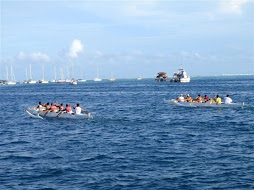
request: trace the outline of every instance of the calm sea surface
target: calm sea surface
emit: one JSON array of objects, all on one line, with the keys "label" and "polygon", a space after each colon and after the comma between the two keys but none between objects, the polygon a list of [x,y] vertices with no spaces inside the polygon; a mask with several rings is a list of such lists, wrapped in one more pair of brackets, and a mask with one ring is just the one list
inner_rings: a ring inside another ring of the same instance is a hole
[{"label": "calm sea surface", "polygon": [[[243,189],[254,189],[254,77],[250,76],[240,77],[193,78],[190,83],[184,84],[165,82],[158,83],[151,79],[138,81],[134,80],[119,80],[115,82],[88,82],[74,86],[67,84],[44,84],[5,86],[0,86],[0,189],[124,189],[128,190],[139,189]],[[47,119],[43,120],[28,117],[24,110],[28,107],[36,106],[39,101],[46,102],[53,102],[79,104],[94,115],[94,120]],[[194,108],[176,107],[166,103],[162,100],[176,98],[180,93],[188,93],[193,97],[206,94],[212,97],[217,93],[223,96],[229,93],[235,102],[245,102],[246,108]]]}]

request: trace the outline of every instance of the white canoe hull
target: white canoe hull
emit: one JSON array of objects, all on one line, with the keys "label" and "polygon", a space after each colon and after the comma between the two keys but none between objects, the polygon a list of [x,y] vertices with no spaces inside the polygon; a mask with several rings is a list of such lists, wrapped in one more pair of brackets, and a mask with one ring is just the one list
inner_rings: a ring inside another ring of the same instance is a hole
[{"label": "white canoe hull", "polygon": [[74,114],[63,112],[62,113],[58,112],[49,112],[46,114],[44,114],[46,113],[40,110],[26,110],[26,113],[30,116],[34,118],[38,118],[42,119],[46,117],[53,118],[61,118],[78,119],[86,119],[91,118],[93,117],[89,114],[91,113],[87,114]]},{"label": "white canoe hull", "polygon": [[184,101],[185,102],[180,101],[180,102],[174,100],[176,99],[171,99],[173,100],[163,100],[166,101],[164,102],[171,103],[177,106],[188,107],[244,107],[244,102],[242,103],[234,103],[226,104],[222,103],[220,104],[212,103],[209,101],[208,101],[204,103],[201,102],[191,103]]}]

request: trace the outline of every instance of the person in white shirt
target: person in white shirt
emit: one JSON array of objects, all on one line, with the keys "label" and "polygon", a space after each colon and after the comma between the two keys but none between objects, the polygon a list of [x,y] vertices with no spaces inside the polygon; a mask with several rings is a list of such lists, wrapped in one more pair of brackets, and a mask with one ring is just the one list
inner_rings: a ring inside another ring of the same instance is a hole
[{"label": "person in white shirt", "polygon": [[81,108],[79,104],[78,103],[76,107],[74,107],[74,108],[76,112],[76,114],[80,114],[82,113],[80,112],[85,110]]},{"label": "person in white shirt", "polygon": [[184,98],[182,94],[175,100],[177,101],[179,101],[183,102],[184,100]]},{"label": "person in white shirt", "polygon": [[35,108],[41,110],[45,110],[45,106],[44,108],[41,102],[39,102],[38,106]]},{"label": "person in white shirt", "polygon": [[228,94],[224,99],[225,102],[223,103],[228,104],[232,103],[232,100],[229,96]]}]

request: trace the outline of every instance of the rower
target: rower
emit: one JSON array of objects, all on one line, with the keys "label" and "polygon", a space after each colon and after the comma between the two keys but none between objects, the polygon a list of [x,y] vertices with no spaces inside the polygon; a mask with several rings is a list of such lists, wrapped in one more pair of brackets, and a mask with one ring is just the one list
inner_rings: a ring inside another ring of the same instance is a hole
[{"label": "rower", "polygon": [[60,112],[61,111],[64,111],[65,110],[62,102],[59,107]]},{"label": "rower", "polygon": [[67,113],[72,113],[72,109],[70,104],[66,104],[66,109],[65,109]]},{"label": "rower", "polygon": [[192,99],[188,93],[187,96],[186,95],[185,99],[187,102],[192,102]]},{"label": "rower", "polygon": [[80,114],[82,113],[80,112],[85,110],[81,108],[79,104],[78,103],[75,107],[74,105],[74,108],[76,112],[76,114]]},{"label": "rower", "polygon": [[50,110],[50,106],[49,101],[46,105],[46,110]]},{"label": "rower", "polygon": [[55,104],[51,103],[51,105],[50,110],[53,111],[57,111],[58,110]]},{"label": "rower", "polygon": [[232,100],[229,96],[228,94],[224,99],[225,99],[225,104],[228,104],[232,103]]},{"label": "rower", "polygon": [[41,110],[45,109],[42,104],[43,103],[39,102],[38,106],[35,108]]},{"label": "rower", "polygon": [[207,95],[206,96],[205,94],[204,99],[206,101],[210,99]]},{"label": "rower", "polygon": [[197,102],[201,102],[202,100],[202,98],[200,94],[199,93],[196,99]]},{"label": "rower", "polygon": [[176,99],[176,101],[181,102],[185,101],[184,100],[184,98],[182,94]]},{"label": "rower", "polygon": [[216,100],[216,104],[221,104],[221,99],[217,93],[216,98],[215,102]]}]

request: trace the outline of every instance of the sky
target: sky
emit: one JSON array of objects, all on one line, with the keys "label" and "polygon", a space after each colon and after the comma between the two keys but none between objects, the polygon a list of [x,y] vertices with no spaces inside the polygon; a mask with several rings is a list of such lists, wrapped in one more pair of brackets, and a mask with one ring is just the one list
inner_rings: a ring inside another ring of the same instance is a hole
[{"label": "sky", "polygon": [[98,67],[99,78],[110,78],[113,74],[114,78],[135,78],[139,76],[153,78],[159,72],[164,71],[170,76],[180,68],[184,68],[189,76],[209,76],[227,74],[254,74],[254,0],[248,0],[167,0],[145,0],[101,1],[97,0],[93,1],[65,1],[59,0],[49,1],[0,0],[0,13],[1,17],[0,28],[0,79],[6,77],[6,67],[12,67],[17,80],[24,80],[26,76],[26,70],[31,65],[34,79],[38,80],[42,78],[42,68],[44,68],[46,79],[51,80],[54,76],[54,66],[57,71],[57,78],[60,78],[60,69],[63,69],[65,76],[69,73],[70,77],[91,79],[96,77],[96,71]]}]

